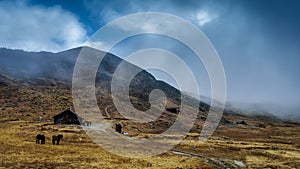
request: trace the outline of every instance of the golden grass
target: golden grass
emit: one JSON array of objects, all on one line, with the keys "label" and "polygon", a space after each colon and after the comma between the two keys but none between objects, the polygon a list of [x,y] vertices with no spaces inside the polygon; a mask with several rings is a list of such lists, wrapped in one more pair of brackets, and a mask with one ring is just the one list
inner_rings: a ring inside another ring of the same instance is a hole
[{"label": "golden grass", "polygon": [[1,161],[0,166],[4,168],[148,168],[210,168],[210,165],[204,160],[197,158],[191,158],[187,156],[183,156],[167,153],[157,156],[140,159],[126,158],[109,153],[93,143],[84,133],[63,133],[64,137],[60,145],[51,145],[50,137],[58,131],[43,131],[47,138],[45,145],[35,145],[35,138],[37,124],[33,123],[19,122],[10,122],[8,123],[2,123],[0,131],[0,157]]},{"label": "golden grass", "polygon": [[[77,126],[60,126],[59,130],[56,126],[48,123],[21,121],[13,121],[9,122],[2,122],[0,125],[0,160],[1,158],[0,168],[219,168],[223,166],[237,166],[233,163],[242,162],[250,168],[299,168],[300,164],[300,151],[296,141],[299,138],[297,134],[297,129],[289,127],[277,128],[281,131],[287,130],[292,133],[291,137],[293,140],[279,135],[276,136],[277,142],[272,142],[274,138],[267,139],[259,142],[260,138],[245,140],[246,138],[239,140],[235,137],[229,137],[232,131],[235,130],[237,135],[240,130],[238,128],[234,129],[226,129],[228,131],[227,136],[215,135],[203,144],[193,138],[197,138],[197,133],[190,133],[188,138],[184,140],[171,151],[157,156],[145,158],[126,158],[111,154],[92,142],[88,136]],[[52,135],[60,133],[64,135],[61,145],[52,145],[50,138]],[[46,145],[35,145],[35,134],[42,133],[46,135]],[[225,134],[224,128],[219,128],[217,132]],[[186,153],[184,154],[174,154],[174,151]],[[289,145],[287,140],[292,141]],[[142,134],[137,137],[144,137]],[[265,131],[266,135],[269,132]]]}]

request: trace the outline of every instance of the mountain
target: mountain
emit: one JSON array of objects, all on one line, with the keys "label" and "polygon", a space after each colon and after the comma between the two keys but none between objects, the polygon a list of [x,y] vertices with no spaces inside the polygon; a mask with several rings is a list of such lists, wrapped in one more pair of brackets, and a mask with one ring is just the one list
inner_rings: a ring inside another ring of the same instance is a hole
[{"label": "mountain", "polygon": [[77,56],[80,52],[80,48],[73,49],[63,52],[58,53],[44,52],[28,52],[20,50],[13,50],[4,48],[0,48],[0,73],[8,75],[17,79],[23,80],[37,78],[45,78],[58,80],[65,81],[70,81],[72,76],[72,72]]},{"label": "mountain", "polygon": [[[42,95],[49,95],[50,90],[58,90],[57,95],[61,95],[59,103],[53,107],[47,105],[48,109],[41,105],[33,111],[57,111],[66,107],[68,107],[72,104],[71,91],[71,87],[72,77],[76,60],[79,54],[83,49],[96,55],[105,55],[98,69],[96,77],[96,93],[100,109],[104,110],[107,105],[111,105],[110,110],[115,117],[122,117],[117,113],[116,109],[113,105],[111,94],[111,85],[112,77],[117,67],[123,60],[115,55],[87,47],[80,47],[56,53],[41,51],[43,52],[28,52],[21,50],[15,50],[3,48],[0,48],[0,86],[6,86],[7,90],[2,92],[7,93],[12,90],[17,90],[8,87],[13,87],[26,86],[26,90],[29,86],[34,92],[36,88],[42,89],[47,92]],[[137,70],[140,72],[132,80],[129,87],[129,95],[134,107],[140,110],[144,111],[150,108],[149,95],[153,89],[161,89],[166,95],[168,99],[167,107],[178,107],[181,100],[181,92],[170,85],[162,81],[156,80],[154,76],[137,66],[128,62],[124,61],[128,70]],[[199,118],[204,120],[210,107],[210,98],[203,98],[199,104]],[[227,104],[224,113],[227,114],[238,114],[250,116],[242,109],[238,109],[231,105]],[[277,118],[269,115],[270,114],[255,114],[255,116],[268,120],[277,120]],[[226,124],[229,122],[223,117],[221,123]],[[52,99],[43,102],[54,102],[59,100],[50,100]],[[68,99],[64,100],[63,96],[68,95]],[[27,107],[36,107],[28,103]],[[189,97],[191,100],[196,102],[196,99]],[[171,117],[170,121],[177,117]],[[53,95],[53,98],[59,97]],[[20,95],[20,93],[16,93],[16,95]]]},{"label": "mountain", "polygon": [[[80,47],[56,53],[46,52],[28,52],[20,50],[15,50],[3,48],[0,49],[0,79],[1,85],[6,86],[1,89],[2,97],[7,98],[3,102],[3,106],[7,105],[15,111],[24,112],[56,112],[72,105],[71,90],[72,75],[76,60],[81,50],[84,50],[96,55],[102,56],[105,52],[87,47]],[[178,107],[181,100],[181,92],[170,85],[162,81],[156,80],[154,76],[137,66],[128,62],[124,61],[127,70],[137,70],[139,73],[134,77],[130,83],[129,90],[130,100],[136,109],[144,111],[150,108],[149,95],[153,89],[158,89],[163,90],[168,100],[167,107]],[[98,105],[100,109],[105,110],[109,104],[109,109],[111,113],[110,115],[117,118],[122,118],[113,104],[111,93],[111,85],[112,77],[117,67],[124,60],[112,54],[107,53],[99,66],[96,78],[96,93],[98,101]],[[206,116],[209,106],[203,102],[200,103],[195,99],[187,96],[190,100],[189,105],[195,102],[199,103],[200,116],[202,117]],[[174,121],[176,118],[176,112],[175,115],[166,114],[162,114],[161,118],[168,118],[168,121]],[[26,100],[23,106],[14,106],[23,104],[19,99],[25,97],[31,97]],[[11,112],[10,109],[6,109],[7,113]],[[119,85],[122,87],[122,78]],[[14,95],[14,101],[10,96]],[[37,105],[32,102],[38,102]]]},{"label": "mountain", "polygon": [[[72,79],[72,75],[76,59],[83,47],[80,47],[57,53],[45,52],[28,52],[20,50],[15,50],[3,48],[0,49],[0,74],[3,76],[7,76],[24,82],[39,83],[45,83],[45,80],[52,80],[70,84]],[[175,102],[180,96],[180,92],[166,83],[161,81],[157,81],[151,74],[132,64],[126,62],[126,66],[132,69],[137,69],[141,71],[133,80],[131,89],[134,89],[135,93],[148,93],[155,88],[167,89],[166,92]],[[123,60],[113,54],[107,53],[103,59],[99,67],[96,79],[96,85],[101,87],[107,91],[110,91],[110,84],[113,74],[117,67]],[[84,49],[97,55],[102,55],[105,53],[103,52],[92,48],[84,47]]]}]

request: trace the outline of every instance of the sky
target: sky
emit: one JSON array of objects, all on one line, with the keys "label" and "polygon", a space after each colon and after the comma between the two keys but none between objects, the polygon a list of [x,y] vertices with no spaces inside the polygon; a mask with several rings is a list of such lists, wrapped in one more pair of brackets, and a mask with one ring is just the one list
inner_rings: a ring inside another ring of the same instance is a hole
[{"label": "sky", "polygon": [[[197,0],[188,1],[174,0],[154,1],[156,0],[141,1],[133,0],[129,1],[123,0],[102,1],[98,0],[86,0],[80,1],[66,0],[62,1],[58,0],[31,0],[9,1],[0,1],[0,47],[4,47],[29,51],[49,51],[56,52],[83,45],[96,31],[106,24],[120,17],[139,12],[158,12],[169,13],[186,19],[202,31],[211,41],[218,53],[223,64],[226,76],[227,86],[227,100],[238,103],[261,103],[291,108],[291,112],[300,110],[300,11],[300,1],[294,0],[253,0],[249,1],[233,0],[209,0],[205,1]],[[121,57],[125,57],[131,53],[144,48],[161,48],[172,52],[178,55],[191,66],[200,85],[202,94],[206,96],[210,95],[210,89],[209,79],[202,63],[194,64],[193,53],[178,41],[165,37],[153,35],[146,35],[133,37],[125,40],[116,45],[111,52]],[[175,85],[173,80],[166,74],[152,70],[151,72],[158,78]],[[172,31],[177,30],[172,27]]]}]

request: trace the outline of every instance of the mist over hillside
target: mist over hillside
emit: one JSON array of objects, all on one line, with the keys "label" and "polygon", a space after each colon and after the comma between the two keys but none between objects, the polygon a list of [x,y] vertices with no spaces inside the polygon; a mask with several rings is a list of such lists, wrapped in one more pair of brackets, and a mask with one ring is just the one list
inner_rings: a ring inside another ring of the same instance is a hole
[{"label": "mist over hillside", "polygon": [[272,103],[244,103],[232,102],[228,102],[226,106],[226,109],[231,110],[244,114],[263,115],[272,116],[276,116],[276,117],[288,122],[300,122],[300,107],[292,106],[288,106]]},{"label": "mist over hillside", "polygon": [[[19,80],[34,83],[55,83],[55,81],[71,84],[73,71],[76,60],[83,47],[76,48],[56,53],[48,52],[28,52],[21,50],[15,50],[4,48],[0,48],[0,79],[1,83],[13,84]],[[295,122],[300,122],[300,116],[299,112],[300,108],[296,107],[288,107],[275,104],[266,104],[258,103],[254,104],[248,103],[243,103],[227,102],[225,109],[225,113],[228,112],[251,115],[260,114],[266,115],[271,114],[284,120]],[[147,100],[148,95],[153,89],[158,88],[163,89],[174,102],[179,103],[180,91],[177,89],[162,81],[158,81],[151,74],[132,64],[128,63],[128,65],[141,70],[132,83],[130,92],[140,96]],[[123,60],[113,54],[107,53],[99,67],[98,73],[96,79],[96,86],[100,86],[106,90],[106,92],[110,92],[110,82],[116,68]],[[210,103],[211,99],[208,97],[200,97],[202,107],[207,107]],[[88,47],[87,49],[102,55],[105,53]],[[143,81],[144,86],[139,82]],[[10,78],[9,82],[6,81]],[[145,86],[146,83],[148,87]]]}]

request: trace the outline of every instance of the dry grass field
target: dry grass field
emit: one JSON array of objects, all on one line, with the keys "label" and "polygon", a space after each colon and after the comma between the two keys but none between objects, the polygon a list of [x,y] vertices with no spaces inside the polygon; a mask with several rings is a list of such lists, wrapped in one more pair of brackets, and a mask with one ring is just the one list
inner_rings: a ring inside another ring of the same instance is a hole
[{"label": "dry grass field", "polygon": [[[222,126],[218,128],[214,136],[210,138],[207,142],[203,144],[198,142],[195,138],[198,134],[194,133],[190,133],[187,138],[168,152],[157,156],[139,159],[140,158],[128,158],[117,156],[106,151],[94,143],[90,139],[80,127],[75,125],[67,126],[57,126],[50,123],[22,121],[11,121],[7,122],[2,122],[0,128],[0,140],[1,144],[0,148],[1,152],[0,157],[1,161],[0,168],[300,168],[300,151],[299,136],[300,125],[275,126],[264,129],[250,129],[242,127],[236,127],[230,128]],[[50,137],[59,133],[65,135],[60,145],[52,145]],[[35,144],[35,135],[42,132],[46,137],[46,145]]]},{"label": "dry grass field", "polygon": [[[9,122],[1,123],[0,136],[0,140],[1,144],[0,148],[1,152],[0,157],[1,161],[0,166],[2,168],[85,168],[147,168],[145,167],[154,168],[209,168],[210,165],[204,160],[197,158],[191,158],[187,156],[178,155],[170,153],[166,153],[158,156],[141,159],[124,158],[107,152],[90,140],[85,133],[80,130],[76,130],[77,126],[67,127],[62,127],[62,131],[53,129],[46,129],[41,132],[36,129],[42,124],[40,123],[32,123],[24,121],[20,121],[16,122]],[[58,133],[62,133],[64,137],[60,145],[52,145],[50,138],[52,135]],[[42,133],[46,135],[46,145],[35,144],[35,135],[38,133]]]}]

